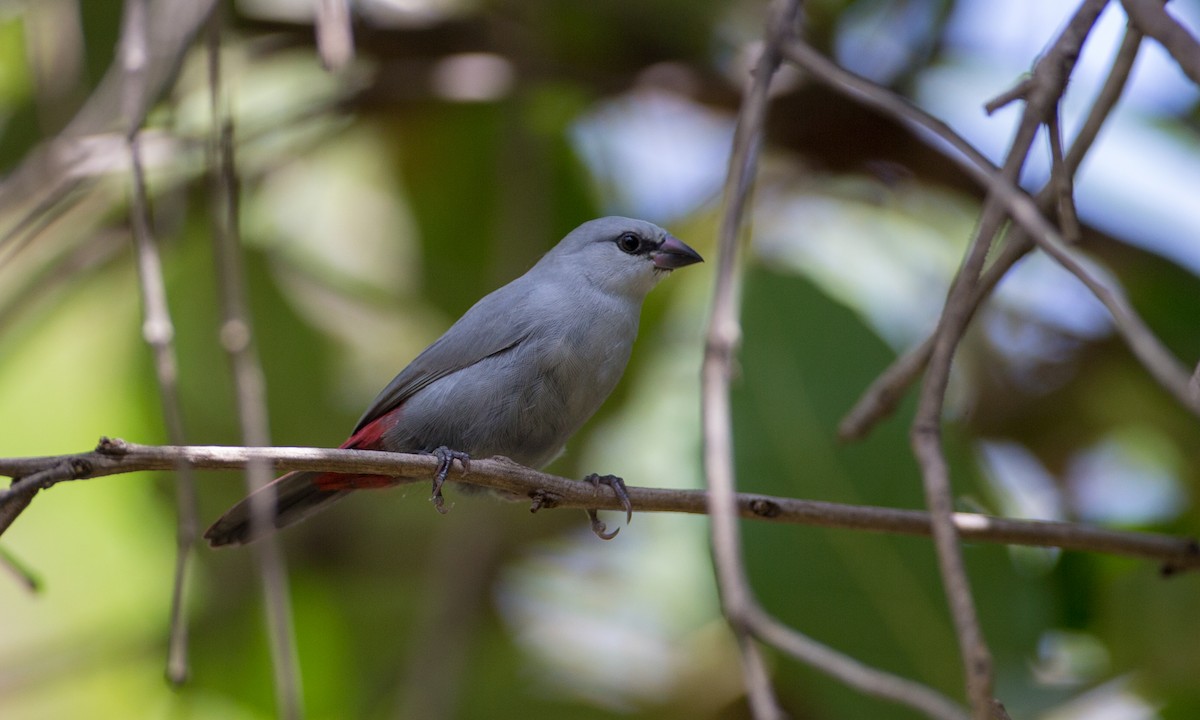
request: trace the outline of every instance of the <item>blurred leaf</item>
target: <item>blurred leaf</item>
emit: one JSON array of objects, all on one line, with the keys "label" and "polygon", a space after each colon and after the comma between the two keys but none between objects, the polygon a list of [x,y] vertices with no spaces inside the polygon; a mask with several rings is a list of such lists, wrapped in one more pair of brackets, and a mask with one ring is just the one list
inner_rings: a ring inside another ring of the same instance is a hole
[{"label": "blurred leaf", "polygon": [[[883,424],[863,443],[840,445],[836,439],[836,422],[865,386],[890,360],[891,354],[852,313],[815,290],[808,280],[755,268],[747,276],[743,319],[745,335],[741,369],[734,398],[739,481],[744,490],[824,500],[912,508],[924,506],[920,479],[907,439],[908,408]],[[746,557],[754,585],[767,608],[787,623],[853,657],[929,684],[954,697],[962,683],[953,631],[949,624],[930,540],[746,522]],[[985,628],[1009,628],[987,635],[996,657],[1018,661],[1032,650],[1037,628],[1049,623],[1050,600],[1033,583],[1014,576],[1002,547],[967,547],[966,555]],[[778,668],[788,699],[828,717],[909,716],[891,705],[870,700],[782,657]],[[975,492],[976,475],[962,438],[950,430],[946,438],[957,495]],[[1005,691],[1024,693],[1029,677],[1002,677]]]},{"label": "blurred leaf", "polygon": [[[148,688],[166,688],[161,680],[163,655],[156,651],[167,621],[173,542],[173,516],[158,505],[155,486],[143,475],[114,480],[106,479],[69,483],[42,494],[4,537],[6,548],[34,569],[44,580],[44,593],[32,597],[6,578],[0,584],[0,602],[5,608],[0,624],[5,643],[0,650],[0,684],[7,688],[0,700],[0,715],[7,717],[86,717],[94,707],[141,706]],[[76,284],[61,304],[17,347],[0,350],[0,417],[6,418],[0,444],[5,455],[73,453],[92,446],[100,435],[155,438],[143,406],[129,400],[141,396],[145,381],[139,373],[138,310],[128,289],[134,282],[132,268],[125,264]],[[63,693],[56,680],[64,667],[71,669],[72,693]]]}]

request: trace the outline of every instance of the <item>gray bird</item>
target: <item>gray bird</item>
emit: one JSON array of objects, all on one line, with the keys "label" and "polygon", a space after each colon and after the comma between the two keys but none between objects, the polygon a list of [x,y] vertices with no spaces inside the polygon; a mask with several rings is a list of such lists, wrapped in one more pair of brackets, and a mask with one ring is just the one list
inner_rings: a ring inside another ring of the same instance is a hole
[{"label": "gray bird", "polygon": [[[391,381],[362,416],[349,439],[340,447],[438,455],[439,464],[434,481],[434,505],[442,512],[441,486],[455,458],[465,466],[469,459],[500,455],[538,469],[560,455],[567,440],[595,413],[623,375],[636,336],[643,299],[669,271],[703,261],[694,250],[655,224],[622,217],[607,217],[587,222],[572,231],[522,276],[481,299]],[[279,529],[306,518],[356,489],[384,487],[410,481],[391,477],[292,471],[270,483],[276,497],[272,525]],[[225,513],[204,534],[212,546],[246,543],[258,537],[251,530],[251,498],[246,498]],[[631,509],[621,478],[591,475],[588,482],[610,484],[630,513]],[[608,540],[604,524],[589,510],[594,532]]]}]

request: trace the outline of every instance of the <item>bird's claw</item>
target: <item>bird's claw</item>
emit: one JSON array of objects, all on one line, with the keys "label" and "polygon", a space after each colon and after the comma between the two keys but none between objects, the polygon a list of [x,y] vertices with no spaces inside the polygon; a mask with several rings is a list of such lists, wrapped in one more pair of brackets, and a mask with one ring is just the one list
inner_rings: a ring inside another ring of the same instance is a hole
[{"label": "bird's claw", "polygon": [[435,509],[440,513],[445,515],[448,511],[444,505],[444,499],[442,488],[452,467],[454,460],[458,460],[464,472],[469,472],[470,458],[467,453],[453,450],[445,446],[440,446],[432,452],[439,460],[432,486],[432,499]]},{"label": "bird's claw", "polygon": [[[601,475],[593,473],[585,477],[583,481],[591,483],[597,490],[600,485],[606,485],[610,487],[620,502],[627,515],[626,521],[627,525],[632,520],[632,504],[627,491],[625,483],[622,478],[612,475]],[[593,531],[601,539],[610,540],[619,532],[619,528],[610,533],[606,533],[607,527],[599,518],[595,509],[588,509],[588,513]]]},{"label": "bird's claw", "polygon": [[606,485],[610,487],[620,502],[627,515],[627,524],[632,520],[632,504],[628,494],[624,480],[618,476],[610,475],[589,474],[583,480],[590,483],[598,489],[600,485]]},{"label": "bird's claw", "polygon": [[607,526],[598,516],[598,511],[594,509],[590,509],[586,511],[590,519],[592,531],[602,540],[610,540],[616,537],[619,532],[620,528],[614,529],[611,533],[607,532]]}]

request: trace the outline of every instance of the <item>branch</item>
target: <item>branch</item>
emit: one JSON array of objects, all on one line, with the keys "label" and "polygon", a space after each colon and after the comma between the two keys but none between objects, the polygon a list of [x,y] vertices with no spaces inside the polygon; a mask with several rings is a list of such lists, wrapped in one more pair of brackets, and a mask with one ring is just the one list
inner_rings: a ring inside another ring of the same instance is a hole
[{"label": "branch", "polygon": [[991,654],[980,624],[953,517],[953,489],[941,437],[941,421],[952,361],[974,311],[973,301],[993,238],[999,231],[1006,217],[1006,205],[996,188],[1016,185],[1039,127],[1048,120],[1064,90],[1083,43],[1108,0],[1084,0],[1048,53],[1039,60],[1028,83],[1023,83],[1025,108],[1002,167],[989,189],[972,242],[952,282],[934,336],[933,346],[910,432],[911,445],[921,470],[926,502],[931,514],[934,544],[944,588],[959,644],[973,717],[977,720],[989,720],[993,701],[993,671]]},{"label": "branch", "polygon": [[[170,312],[158,245],[153,232],[141,146],[141,126],[148,101],[146,79],[150,62],[147,31],[147,0],[126,0],[119,52],[120,66],[125,73],[121,105],[127,140],[132,188],[130,216],[143,314],[142,334],[152,353],[156,380],[159,391],[163,422],[169,439],[174,445],[187,443],[178,383],[178,364],[174,341],[174,326]],[[197,532],[197,502],[193,473],[184,461],[176,465],[176,497],[177,517],[176,554],[171,603],[167,667],[167,679],[176,686],[185,682],[188,674],[188,632],[186,606],[186,583],[190,556]]]},{"label": "branch", "polygon": [[[813,78],[869,107],[873,108],[917,131],[917,136],[938,150],[945,152],[939,140],[962,154],[945,154],[962,167],[968,160],[975,170],[967,169],[984,187],[997,170],[990,161],[947,125],[900,96],[841,68],[803,43],[794,43],[784,51],[790,60],[810,73]],[[863,438],[877,422],[893,412],[908,387],[920,376],[932,352],[933,334],[898,357],[864,392],[839,425],[839,437],[845,441]],[[1064,160],[1067,170],[1073,174],[1078,168],[1127,85],[1143,36],[1136,28],[1128,27],[1108,75]],[[1033,244],[1023,226],[1011,226],[1004,247],[981,277],[970,305],[975,311],[1014,264],[1032,249]],[[1056,196],[1048,185],[1036,196],[1037,207],[1044,212],[1051,208]],[[1020,86],[1028,90],[1027,81]]]},{"label": "branch", "polygon": [[797,632],[764,613],[758,612],[751,619],[751,626],[760,639],[812,665],[824,669],[843,683],[864,693],[910,706],[937,720],[964,720],[965,709],[926,686],[872,668],[853,658],[833,650]]},{"label": "branch", "polygon": [[[14,228],[0,235],[0,247],[22,235],[21,229],[35,226],[46,212],[64,213],[84,195],[77,191],[87,184],[79,166],[93,152],[96,138],[103,138],[115,127],[127,128],[140,126],[153,104],[170,86],[196,34],[203,26],[218,0],[151,0],[145,9],[145,65],[140,78],[140,90],[133,99],[126,89],[127,75],[121,55],[116,56],[93,92],[62,132],[26,154],[19,165],[0,180],[0,209],[19,215]],[[28,243],[34,232],[25,236]]]},{"label": "branch", "polygon": [[334,71],[342,69],[354,59],[355,51],[349,0],[316,0],[316,14],[314,20],[318,53],[325,68]]},{"label": "branch", "polygon": [[[290,447],[192,446],[154,446],[103,437],[94,451],[68,455],[0,458],[0,476],[16,478],[8,489],[0,490],[0,517],[32,493],[61,483],[137,472],[174,470],[181,461],[199,470],[237,470],[254,461],[270,463],[277,472],[306,471],[383,475],[397,478],[397,484],[431,479],[439,461],[434,456],[361,450]],[[963,541],[1053,548],[1110,554],[1160,562],[1166,574],[1200,568],[1200,543],[1191,538],[1151,533],[1102,529],[1076,523],[1001,518],[982,514],[955,512],[954,522]],[[930,536],[929,514],[923,511],[835,503],[739,492],[735,497],[736,514],[744,519],[890,534]],[[578,481],[537,471],[501,457],[472,460],[469,471],[456,470],[447,480],[501,491],[506,495],[530,498],[532,512],[554,508],[622,510],[621,501],[608,490]],[[708,491],[628,486],[629,495],[637,511],[708,514]]]},{"label": "branch", "polygon": [[1082,234],[1074,199],[1074,170],[1066,164],[1061,131],[1060,109],[1057,108],[1047,123],[1047,132],[1052,162],[1051,180],[1045,188],[1056,197],[1057,215],[1064,239],[1073,246],[1080,242]]},{"label": "branch", "polygon": [[[1163,388],[1193,414],[1200,415],[1200,392],[1190,391],[1191,375],[1153,333],[1137,313],[1121,289],[1104,283],[1088,270],[1084,257],[1067,243],[1043,215],[1038,204],[1023,191],[994,171],[952,154],[951,159],[1003,202],[1015,223],[1045,251],[1085,284],[1111,313],[1116,328],[1137,358]],[[840,75],[820,78],[836,89],[907,124],[934,131],[939,122],[894,93],[838,68]],[[843,424],[842,433],[855,438],[863,425],[848,426],[851,419],[865,423],[877,420],[879,408],[897,397],[905,380],[925,363],[925,350],[923,345],[905,356],[879,379]],[[1112,91],[1102,93],[1108,109],[1115,102],[1133,61],[1133,53],[1125,51],[1136,39],[1137,35],[1127,34],[1119,61],[1124,72]],[[1069,164],[1080,162],[1083,156],[1072,149],[1065,160]],[[789,50],[789,57],[803,67],[807,67],[799,55]],[[1000,268],[998,264],[985,274],[978,291],[990,275],[999,279],[991,270]],[[1005,249],[1005,255],[1017,255],[1011,246]],[[846,77],[852,78],[854,83],[842,84]]]},{"label": "branch", "polygon": [[1120,0],[1131,24],[1147,35],[1158,41],[1168,52],[1187,76],[1195,83],[1200,85],[1200,45],[1194,36],[1166,11],[1162,0]]},{"label": "branch", "polygon": [[30,593],[38,593],[41,589],[41,582],[36,574],[0,546],[0,567],[5,571],[25,589]]},{"label": "branch", "polygon": [[1073,171],[1077,170],[1098,136],[1100,130],[1119,100],[1127,85],[1139,52],[1144,35],[1133,26],[1127,25],[1122,41],[1112,62],[1107,76],[1094,101],[1089,113],[1074,139],[1065,159],[1068,168]]},{"label": "branch", "polygon": [[[730,377],[740,334],[740,277],[737,264],[738,242],[755,175],[767,109],[770,80],[782,61],[782,50],[794,36],[799,16],[799,2],[788,0],[774,3],[766,26],[764,47],[752,75],[740,109],[723,196],[724,205],[719,238],[719,259],[702,372],[702,415],[705,475],[709,491],[704,503],[713,518],[709,529],[722,607],[738,642],[751,708],[756,718],[780,717],[756,638],[867,694],[906,705],[939,720],[959,720],[965,716],[961,708],[932,689],[873,668],[817,642],[775,620],[758,605],[744,570],[737,515],[744,513],[743,496],[736,493],[730,396]],[[777,508],[767,501],[759,509]]]},{"label": "branch", "polygon": [[[210,115],[208,166],[214,257],[221,307],[220,343],[230,362],[242,442],[250,446],[271,445],[266,397],[266,383],[255,345],[247,295],[238,218],[238,189],[233,136],[233,126],[222,83],[220,22],[223,17],[218,11],[209,26],[207,48]],[[255,546],[254,554],[262,586],[278,716],[287,720],[298,720],[305,715],[301,679],[284,557],[277,540],[272,534]],[[256,493],[272,481],[271,464],[260,460],[246,464],[245,483],[251,500],[251,530],[268,527],[275,502],[274,492]]]},{"label": "branch", "polygon": [[756,720],[783,718],[783,714],[771,688],[763,657],[751,634],[747,619],[756,614],[757,602],[745,572],[737,514],[730,381],[735,354],[740,338],[740,276],[738,270],[738,242],[757,167],[767,112],[770,81],[782,61],[781,47],[792,37],[801,12],[799,0],[777,0],[770,6],[764,31],[762,51],[746,85],[739,112],[723,193],[721,222],[718,239],[718,260],[702,370],[702,411],[703,461],[711,516],[710,539],[721,606],[738,643],[742,659],[742,669],[752,713]]},{"label": "branch", "polygon": [[[1053,231],[1031,199],[1013,187],[1039,126],[1049,118],[1063,92],[1083,42],[1106,2],[1102,0],[1085,0],[1047,54],[1036,65],[1031,76],[996,104],[1023,97],[1027,104],[1002,170],[997,170],[947,126],[885,89],[842,70],[797,41],[787,49],[789,58],[808,70],[817,67],[819,78],[837,90],[952,144],[961,154],[951,157],[987,186],[988,194],[974,240],[949,292],[936,334],[916,351],[905,356],[903,366],[893,366],[866,396],[874,404],[861,413],[861,402],[842,425],[843,436],[856,433],[852,420],[861,428],[880,417],[922,366],[929,365],[912,434],[913,449],[922,467],[928,504],[937,522],[937,545],[939,561],[962,652],[975,717],[984,718],[990,713],[990,657],[979,627],[959,551],[953,519],[949,480],[941,450],[939,422],[951,358],[967,323],[1002,271],[981,276],[990,242],[1001,226],[1006,211],[1015,215],[1014,205],[1027,203],[1033,210],[1039,230]],[[1015,261],[1025,250],[1010,244],[1006,257]]]}]

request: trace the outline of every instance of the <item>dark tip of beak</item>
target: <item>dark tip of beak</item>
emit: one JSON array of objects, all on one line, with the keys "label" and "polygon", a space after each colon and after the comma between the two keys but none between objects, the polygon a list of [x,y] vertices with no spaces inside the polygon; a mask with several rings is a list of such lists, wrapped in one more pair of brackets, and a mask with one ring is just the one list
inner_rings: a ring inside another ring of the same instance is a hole
[{"label": "dark tip of beak", "polygon": [[651,252],[651,257],[656,268],[668,270],[672,270],[696,263],[703,262],[703,258],[693,249],[673,236],[668,235],[662,244],[655,250]]}]

